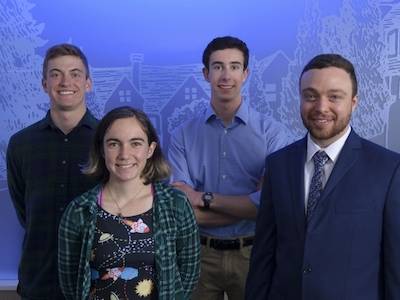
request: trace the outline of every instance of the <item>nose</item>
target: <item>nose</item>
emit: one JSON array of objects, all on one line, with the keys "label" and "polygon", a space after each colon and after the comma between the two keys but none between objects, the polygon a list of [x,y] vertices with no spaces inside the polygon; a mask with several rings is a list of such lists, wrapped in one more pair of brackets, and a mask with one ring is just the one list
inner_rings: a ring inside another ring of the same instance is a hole
[{"label": "nose", "polygon": [[229,68],[223,68],[222,71],[221,75],[221,79],[225,80],[229,80],[231,75],[230,72]]},{"label": "nose", "polygon": [[71,80],[70,76],[66,75],[62,75],[60,83],[63,86],[67,86],[69,85]]},{"label": "nose", "polygon": [[324,112],[328,111],[329,103],[329,99],[327,97],[321,96],[316,102],[315,100],[315,104],[314,108],[318,111],[320,112]]},{"label": "nose", "polygon": [[119,152],[118,158],[122,160],[127,159],[129,156],[129,150],[128,146],[123,144],[124,145],[121,145]]}]

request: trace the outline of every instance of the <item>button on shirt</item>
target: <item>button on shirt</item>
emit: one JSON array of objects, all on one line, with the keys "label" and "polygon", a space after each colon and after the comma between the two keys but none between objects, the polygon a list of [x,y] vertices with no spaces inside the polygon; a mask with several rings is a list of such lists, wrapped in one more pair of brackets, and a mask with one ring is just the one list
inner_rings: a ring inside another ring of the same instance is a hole
[{"label": "button on shirt", "polygon": [[[210,106],[199,116],[187,122],[176,131],[172,137],[169,149],[169,158],[173,171],[173,181],[181,181],[190,185],[197,191],[207,191],[227,195],[250,195],[251,201],[258,206],[260,195],[258,191],[259,184],[264,172],[264,165],[266,156],[286,145],[291,139],[280,124],[262,115],[248,106],[245,102],[242,102],[231,124],[225,126]],[[232,237],[250,235],[254,235],[255,221],[244,220],[237,223],[225,226],[210,228],[200,228],[202,234],[220,237]]]},{"label": "button on shirt", "polygon": [[53,124],[49,111],[44,119],[20,131],[10,138],[7,153],[7,170],[9,191],[15,207],[18,219],[25,230],[24,240],[19,270],[19,284],[18,291],[25,297],[43,299],[57,299],[61,297],[58,287],[57,264],[57,250],[58,224],[66,206],[72,199],[86,191],[96,183],[81,173],[81,168],[87,161],[92,137],[98,121],[87,111],[81,121],[71,132],[66,135]]},{"label": "button on shirt", "polygon": [[315,153],[322,150],[328,155],[329,159],[324,166],[324,172],[322,180],[322,186],[325,187],[331,173],[339,155],[351,131],[349,126],[344,135],[337,140],[326,148],[322,148],[319,146],[311,139],[310,134],[308,134],[307,139],[307,154],[305,166],[304,170],[305,198],[305,208],[307,208],[308,197],[309,193],[311,179],[314,173],[314,168],[313,157]]}]

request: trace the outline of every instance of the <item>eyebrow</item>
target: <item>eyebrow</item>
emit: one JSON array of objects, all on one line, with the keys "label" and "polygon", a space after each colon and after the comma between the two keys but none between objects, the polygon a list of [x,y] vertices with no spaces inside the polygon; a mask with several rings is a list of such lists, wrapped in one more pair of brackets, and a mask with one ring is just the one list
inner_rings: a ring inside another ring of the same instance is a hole
[{"label": "eyebrow", "polygon": [[[220,61],[215,61],[210,64],[212,65],[224,65],[224,63]],[[230,65],[234,64],[237,65],[241,65],[243,64],[239,61],[233,61],[228,63]]]},{"label": "eyebrow", "polygon": [[[106,142],[114,141],[116,142],[120,142],[122,141],[117,138],[109,138],[105,140],[107,141]],[[144,139],[142,138],[136,137],[138,138],[132,138],[129,140],[130,142],[135,141],[143,141],[144,143]]]},{"label": "eyebrow", "polygon": [[[84,71],[78,68],[73,68],[75,69],[68,70],[68,72],[77,72],[84,73]],[[57,68],[53,68],[49,70],[49,72],[53,72],[55,71],[63,73],[63,71]]]},{"label": "eyebrow", "polygon": [[328,92],[336,92],[340,93],[347,94],[344,90],[340,89],[330,89],[332,90],[328,90]]},{"label": "eyebrow", "polygon": [[[308,87],[303,89],[302,88],[301,92],[311,92],[320,93],[317,90],[311,87]],[[341,89],[331,89],[327,91],[331,93],[333,92],[336,93],[348,94],[343,90]]]},{"label": "eyebrow", "polygon": [[304,92],[317,92],[317,90],[313,88],[309,87],[305,88],[301,90],[302,94]]}]

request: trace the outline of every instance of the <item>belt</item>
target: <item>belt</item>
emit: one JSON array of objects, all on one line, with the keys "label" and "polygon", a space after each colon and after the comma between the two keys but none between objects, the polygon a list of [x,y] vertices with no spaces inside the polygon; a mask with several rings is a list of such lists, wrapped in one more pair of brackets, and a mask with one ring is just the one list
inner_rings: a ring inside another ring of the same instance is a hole
[{"label": "belt", "polygon": [[232,239],[218,239],[204,236],[200,236],[200,240],[201,244],[214,249],[219,250],[238,250],[244,247],[252,245],[254,240],[254,237],[248,237]]}]

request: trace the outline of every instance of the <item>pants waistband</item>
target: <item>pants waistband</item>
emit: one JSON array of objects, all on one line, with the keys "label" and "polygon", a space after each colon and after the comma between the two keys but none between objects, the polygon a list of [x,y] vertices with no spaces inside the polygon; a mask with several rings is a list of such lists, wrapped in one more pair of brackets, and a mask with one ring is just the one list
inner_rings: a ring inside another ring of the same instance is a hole
[{"label": "pants waistband", "polygon": [[253,245],[254,239],[254,237],[247,237],[232,239],[221,239],[204,236],[200,236],[200,240],[201,244],[214,249],[219,250],[238,250],[244,247],[248,246]]}]

